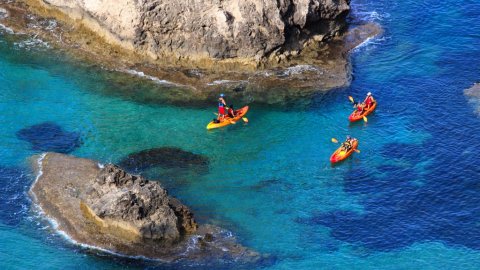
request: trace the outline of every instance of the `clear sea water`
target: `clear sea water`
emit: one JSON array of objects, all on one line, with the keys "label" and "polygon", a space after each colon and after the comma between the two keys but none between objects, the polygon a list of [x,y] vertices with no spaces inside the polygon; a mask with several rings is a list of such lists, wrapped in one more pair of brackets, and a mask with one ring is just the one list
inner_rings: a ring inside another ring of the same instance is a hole
[{"label": "clear sea water", "polygon": [[[160,179],[170,192],[192,208],[200,222],[217,224],[233,232],[242,244],[262,253],[271,255],[271,259],[256,266],[265,269],[480,269],[480,170],[478,152],[480,145],[480,119],[462,92],[480,78],[480,2],[473,0],[374,1],[368,0],[353,0],[353,18],[374,21],[382,25],[386,33],[356,49],[352,55],[354,78],[351,87],[313,96],[307,106],[283,108],[251,104],[248,126],[242,123],[209,133],[204,126],[212,118],[215,105],[190,107],[170,105],[155,99],[152,83],[72,61],[40,45],[22,47],[22,38],[0,34],[0,205],[0,268],[5,269],[59,269],[202,268],[197,265],[171,265],[121,258],[76,246],[59,235],[32,210],[27,192],[35,177],[28,168],[27,157],[41,152],[46,147],[41,141],[34,145],[19,138],[17,131],[40,124],[61,137],[50,137],[55,143],[82,141],[70,154],[106,162],[117,162],[130,153],[156,147],[172,146],[207,156],[210,161],[208,172],[157,170],[149,174]],[[380,104],[367,123],[349,124],[346,118],[352,109],[347,96],[361,97],[371,90]],[[333,137],[343,139],[348,133],[360,139],[360,152],[338,166],[332,167],[328,158],[337,146],[329,141]],[[217,268],[227,267],[219,262]]]}]

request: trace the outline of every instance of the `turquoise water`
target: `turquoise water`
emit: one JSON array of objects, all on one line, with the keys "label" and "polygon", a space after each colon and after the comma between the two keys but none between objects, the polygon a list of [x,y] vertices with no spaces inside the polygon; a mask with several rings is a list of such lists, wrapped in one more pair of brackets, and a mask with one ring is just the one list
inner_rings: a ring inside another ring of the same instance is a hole
[{"label": "turquoise water", "polygon": [[[109,162],[117,162],[130,153],[157,147],[172,146],[209,157],[209,172],[199,172],[173,168],[144,172],[149,176],[157,178],[175,195],[192,208],[200,222],[217,224],[233,232],[242,244],[260,252],[271,255],[270,260],[260,263],[257,268],[278,269],[361,269],[366,268],[389,269],[477,269],[480,265],[480,170],[477,150],[480,140],[480,120],[462,92],[480,78],[480,3],[476,1],[404,1],[400,3],[358,0],[354,2],[353,22],[370,20],[381,24],[386,33],[357,49],[352,55],[354,79],[350,87],[316,95],[303,106],[291,106],[285,109],[252,103],[248,124],[240,123],[221,130],[205,131],[205,125],[213,117],[214,105],[174,106],[153,97],[177,91],[156,86],[150,82],[73,61],[49,49],[41,47],[27,48],[18,46],[23,37],[0,36],[0,148],[0,244],[0,260],[3,269],[39,268],[50,269],[79,268],[168,268],[189,267],[188,263],[169,265],[115,257],[74,245],[55,233],[31,208],[26,193],[34,178],[28,169],[26,158],[41,151],[27,141],[19,139],[18,131],[41,123],[56,135],[49,139],[56,141],[82,141],[70,154]],[[352,108],[346,96],[351,95],[359,99],[370,89],[380,103],[377,111],[369,117],[368,123],[348,124],[347,117]],[[328,158],[337,146],[329,141],[333,137],[343,139],[348,133],[360,139],[360,152],[340,165],[332,168]],[[221,270],[227,266],[219,262],[214,265]]]}]

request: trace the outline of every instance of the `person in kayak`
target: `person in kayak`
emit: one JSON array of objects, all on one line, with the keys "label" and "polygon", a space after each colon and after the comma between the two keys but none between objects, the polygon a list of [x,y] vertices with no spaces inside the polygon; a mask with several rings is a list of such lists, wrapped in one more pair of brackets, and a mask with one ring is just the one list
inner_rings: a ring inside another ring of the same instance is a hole
[{"label": "person in kayak", "polygon": [[352,148],[354,139],[350,136],[348,135],[345,142],[342,143],[341,147],[342,151],[348,152],[346,151],[348,151]]},{"label": "person in kayak", "polygon": [[356,114],[357,115],[361,115],[363,112],[365,107],[365,103],[360,103],[356,104],[356,109],[357,107]]},{"label": "person in kayak", "polygon": [[222,93],[218,99],[218,116],[217,120],[222,121],[224,121],[223,120],[225,116],[225,111],[226,103],[224,99],[224,94]]},{"label": "person in kayak", "polygon": [[228,108],[227,113],[228,111],[228,115],[230,118],[234,118],[236,114],[235,115],[235,111],[233,105],[230,105]]},{"label": "person in kayak", "polygon": [[375,103],[375,99],[373,97],[371,92],[369,92],[368,91],[367,96],[364,101],[364,102],[366,109],[368,109]]}]

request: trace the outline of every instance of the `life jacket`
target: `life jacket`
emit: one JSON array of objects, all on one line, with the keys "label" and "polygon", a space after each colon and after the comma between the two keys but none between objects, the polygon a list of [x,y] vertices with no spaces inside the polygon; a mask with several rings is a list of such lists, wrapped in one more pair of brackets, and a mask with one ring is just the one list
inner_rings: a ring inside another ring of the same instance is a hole
[{"label": "life jacket", "polygon": [[223,102],[219,100],[218,103],[218,107],[224,107],[224,106]]},{"label": "life jacket", "polygon": [[371,105],[373,103],[372,96],[368,96],[365,103],[366,103],[367,106]]}]

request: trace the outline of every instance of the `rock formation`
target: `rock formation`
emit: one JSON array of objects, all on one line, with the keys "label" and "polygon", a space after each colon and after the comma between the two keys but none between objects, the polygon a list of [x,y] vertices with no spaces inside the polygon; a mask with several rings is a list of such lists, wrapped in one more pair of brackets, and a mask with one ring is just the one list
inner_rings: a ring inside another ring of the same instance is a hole
[{"label": "rock formation", "polygon": [[197,226],[189,209],[178,201],[168,196],[166,190],[161,187],[157,182],[148,181],[139,176],[130,175],[116,166],[109,164],[100,171],[91,187],[87,192],[81,204],[84,209],[104,228],[111,228],[110,231],[123,231],[125,235],[132,234],[132,238],[162,240],[165,242],[174,242],[178,240],[182,234],[195,232]]},{"label": "rock formation", "polygon": [[197,225],[189,208],[176,199],[169,196],[158,182],[147,180],[139,176],[131,175],[114,165],[105,165],[102,169],[96,162],[55,153],[46,153],[35,165],[39,175],[30,192],[34,200],[46,216],[56,221],[59,230],[63,231],[76,242],[131,256],[142,256],[170,261],[182,259],[208,260],[212,258],[223,258],[248,262],[258,259],[259,255],[237,244],[232,236],[226,236],[225,230],[209,225]]},{"label": "rock formation", "polygon": [[275,50],[298,50],[302,48],[303,42],[313,37],[318,41],[336,35],[345,25],[345,17],[349,10],[349,0],[269,0],[265,1],[255,0],[194,0],[180,0],[174,1],[158,0],[42,0],[48,5],[59,9],[70,17],[81,20],[90,28],[122,46],[146,52],[154,57],[164,56],[172,54],[178,57],[223,59],[228,58],[263,58]]},{"label": "rock formation", "polygon": [[[205,105],[216,99],[219,93],[225,93],[229,99],[241,104],[255,102],[282,105],[292,102],[302,104],[317,92],[348,86],[352,77],[348,54],[356,45],[382,32],[378,25],[370,23],[348,27],[345,20],[349,11],[349,0],[247,0],[243,1],[225,0],[184,0],[176,1],[154,0],[23,0],[0,3],[0,8],[5,8],[9,16],[0,19],[0,23],[17,32],[44,40],[53,48],[60,49],[89,66],[100,66],[102,71],[98,73],[108,81],[101,91],[140,102],[182,105]],[[105,70],[113,71],[106,74]]]}]

